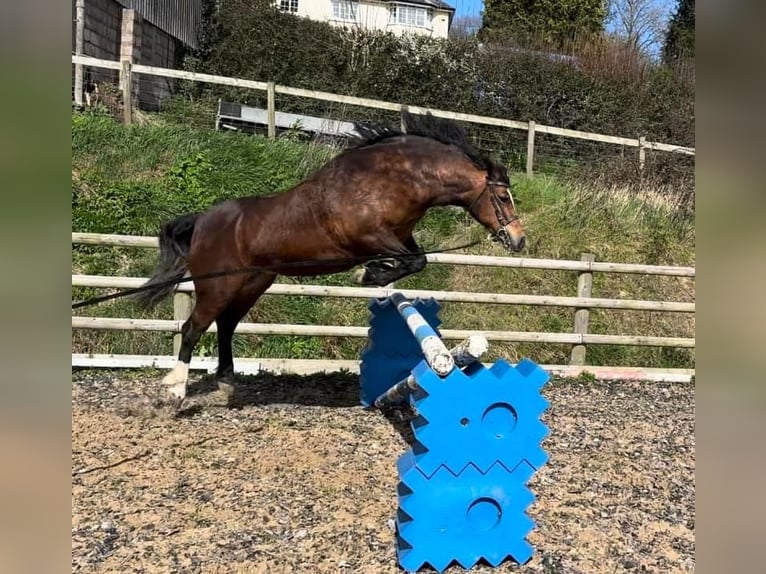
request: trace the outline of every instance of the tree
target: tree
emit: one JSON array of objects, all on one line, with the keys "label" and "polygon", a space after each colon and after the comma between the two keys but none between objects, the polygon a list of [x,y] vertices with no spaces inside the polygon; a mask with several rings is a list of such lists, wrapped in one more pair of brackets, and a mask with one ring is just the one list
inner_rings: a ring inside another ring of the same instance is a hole
[{"label": "tree", "polygon": [[609,28],[631,49],[636,53],[652,55],[658,53],[665,34],[667,19],[667,5],[656,0],[609,0]]},{"label": "tree", "polygon": [[452,38],[471,38],[475,36],[481,27],[482,21],[480,17],[476,16],[464,16],[455,18],[450,28],[449,37]]},{"label": "tree", "polygon": [[511,40],[515,43],[528,46],[533,42],[542,42],[550,45],[561,46],[580,40],[587,40],[599,35],[603,30],[607,12],[605,0],[484,0],[483,24],[480,34],[483,40]]},{"label": "tree", "polygon": [[664,63],[670,65],[675,63],[680,60],[693,59],[695,54],[695,0],[680,0],[678,6],[677,10],[670,21],[666,37],[662,55]]}]

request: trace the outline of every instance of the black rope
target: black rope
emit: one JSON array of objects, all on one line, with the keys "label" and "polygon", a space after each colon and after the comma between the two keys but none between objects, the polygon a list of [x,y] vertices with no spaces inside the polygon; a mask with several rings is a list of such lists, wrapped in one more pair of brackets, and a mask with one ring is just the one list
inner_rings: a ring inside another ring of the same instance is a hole
[{"label": "black rope", "polygon": [[220,271],[194,276],[185,277],[180,280],[171,280],[153,283],[149,282],[139,287],[127,289],[110,294],[96,297],[81,301],[72,304],[72,310],[135,294],[146,290],[189,282],[219,277],[228,275],[257,273],[262,272],[272,272],[278,269],[328,265],[347,264],[351,265],[373,261],[417,257],[469,248],[482,242],[480,240],[458,246],[428,251],[410,252],[398,254],[386,254],[348,258],[343,258],[289,262],[264,266],[253,266],[232,270]]}]

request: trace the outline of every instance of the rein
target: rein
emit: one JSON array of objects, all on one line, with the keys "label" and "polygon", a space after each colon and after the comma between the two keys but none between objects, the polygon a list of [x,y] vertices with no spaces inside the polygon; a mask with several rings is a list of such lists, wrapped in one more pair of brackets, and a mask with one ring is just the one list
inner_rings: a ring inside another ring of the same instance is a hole
[{"label": "rein", "polygon": [[139,287],[127,289],[110,294],[91,298],[71,304],[73,309],[91,306],[103,302],[135,294],[150,289],[230,275],[266,272],[274,272],[280,269],[327,265],[350,264],[356,264],[382,260],[401,259],[448,252],[472,247],[482,242],[478,240],[454,247],[425,251],[409,252],[398,254],[384,254],[369,256],[362,256],[350,258],[340,258],[291,262],[262,266],[254,266],[185,277],[180,280],[170,280],[162,282],[147,283]]}]

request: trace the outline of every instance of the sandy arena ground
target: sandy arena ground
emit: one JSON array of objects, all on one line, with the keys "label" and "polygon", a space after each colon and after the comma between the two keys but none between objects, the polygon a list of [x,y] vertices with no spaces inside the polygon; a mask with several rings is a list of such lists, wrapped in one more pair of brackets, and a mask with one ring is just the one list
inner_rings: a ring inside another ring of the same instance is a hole
[{"label": "sandy arena ground", "polygon": [[[397,505],[395,459],[408,448],[407,411],[369,412],[358,406],[357,376],[333,374],[303,378],[265,375],[238,378],[236,408],[228,408],[210,377],[196,378],[180,416],[151,406],[162,373],[151,371],[130,375],[91,371],[72,374],[72,572],[305,573],[398,574],[392,527]],[[695,561],[695,484],[694,385],[680,384],[551,380],[543,389],[551,404],[543,419],[552,432],[543,444],[551,459],[533,478],[530,487],[538,498],[528,512],[538,525],[528,538],[538,552],[524,567],[508,561],[495,570],[479,564],[472,572],[571,574],[611,574],[619,572],[693,572]],[[459,566],[451,566],[449,573],[464,572]]]}]

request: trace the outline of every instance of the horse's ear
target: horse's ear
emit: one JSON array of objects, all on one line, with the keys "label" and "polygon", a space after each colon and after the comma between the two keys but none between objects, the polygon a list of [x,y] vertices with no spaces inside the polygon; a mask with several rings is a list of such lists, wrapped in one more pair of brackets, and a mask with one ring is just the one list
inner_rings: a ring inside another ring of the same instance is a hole
[{"label": "horse's ear", "polygon": [[493,180],[497,180],[502,175],[502,171],[497,163],[493,161],[487,161],[487,173],[488,179]]},{"label": "horse's ear", "polygon": [[506,183],[510,183],[510,181],[507,169],[502,163],[495,161],[491,161],[490,166],[488,170],[492,179],[497,181],[501,181]]}]

